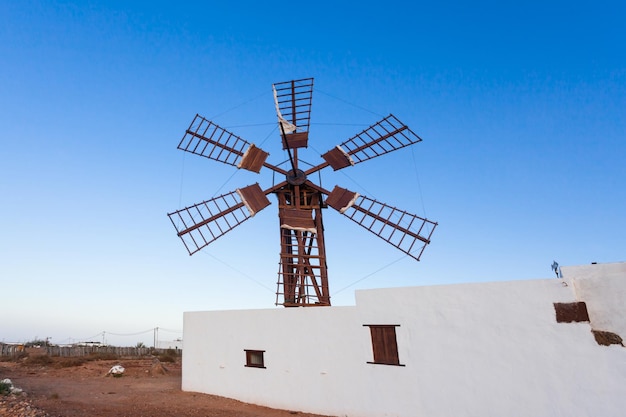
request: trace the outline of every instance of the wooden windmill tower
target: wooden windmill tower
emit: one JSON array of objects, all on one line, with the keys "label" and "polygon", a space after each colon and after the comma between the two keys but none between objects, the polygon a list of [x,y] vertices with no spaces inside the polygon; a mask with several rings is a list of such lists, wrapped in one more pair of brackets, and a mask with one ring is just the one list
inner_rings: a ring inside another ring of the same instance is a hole
[{"label": "wooden windmill tower", "polygon": [[323,162],[309,168],[301,167],[298,150],[307,146],[308,142],[313,86],[313,78],[274,83],[273,90],[283,148],[289,155],[289,170],[267,162],[268,153],[243,139],[200,116],[196,115],[178,146],[182,150],[256,173],[265,167],[285,177],[283,181],[264,190],[257,183],[168,214],[168,215],[191,256],[271,204],[266,195],[276,194],[280,226],[280,263],[276,304],[287,306],[330,306],[330,302],[322,210],[329,206],[415,259],[419,259],[437,224],[433,222],[337,186],[331,192],[308,180],[311,175],[329,166],[334,170],[340,170],[416,143],[422,140],[391,114],[322,155]]}]

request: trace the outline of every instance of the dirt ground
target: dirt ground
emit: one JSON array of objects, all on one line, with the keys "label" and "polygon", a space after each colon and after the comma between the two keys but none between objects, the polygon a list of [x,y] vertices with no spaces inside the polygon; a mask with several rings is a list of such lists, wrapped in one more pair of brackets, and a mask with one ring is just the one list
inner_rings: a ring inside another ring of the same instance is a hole
[{"label": "dirt ground", "polygon": [[[288,416],[311,417],[322,417],[293,410],[277,410],[244,403],[234,400],[211,395],[181,391],[181,363],[163,363],[151,358],[143,359],[133,359],[123,360],[94,360],[79,365],[61,367],[54,362],[43,365],[29,365],[25,362],[0,362],[0,381],[9,378],[14,386],[23,390],[25,394],[0,396],[0,417],[163,417],[168,416],[185,417],[189,416],[224,417],[284,417]],[[115,377],[107,374],[112,367],[119,364],[126,368],[122,377]]]}]

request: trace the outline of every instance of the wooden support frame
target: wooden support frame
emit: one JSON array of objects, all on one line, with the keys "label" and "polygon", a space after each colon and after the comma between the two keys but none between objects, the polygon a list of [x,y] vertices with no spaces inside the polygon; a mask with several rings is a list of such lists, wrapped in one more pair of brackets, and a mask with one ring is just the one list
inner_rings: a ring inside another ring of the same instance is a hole
[{"label": "wooden support frame", "polygon": [[287,186],[275,192],[279,201],[279,212],[281,248],[276,297],[276,304],[287,307],[306,306],[330,306],[330,300],[323,233],[321,196],[318,191],[305,185],[299,186]]}]

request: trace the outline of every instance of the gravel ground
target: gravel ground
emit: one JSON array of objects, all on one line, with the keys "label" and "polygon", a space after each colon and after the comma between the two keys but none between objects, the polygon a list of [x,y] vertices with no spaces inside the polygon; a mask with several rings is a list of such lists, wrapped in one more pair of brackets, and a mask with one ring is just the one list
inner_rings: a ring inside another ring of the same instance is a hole
[{"label": "gravel ground", "polygon": [[[69,364],[65,358],[53,358],[46,359],[0,362],[0,381],[7,378],[23,392],[0,396],[0,417],[203,417],[323,417],[295,410],[278,410],[213,395],[181,391],[181,363],[162,363],[154,358],[121,358],[117,360],[96,360]],[[121,365],[126,369],[122,377],[115,377],[108,373],[116,365]]]},{"label": "gravel ground", "polygon": [[46,412],[34,406],[25,392],[21,394],[12,394],[0,396],[0,416],[5,417],[51,417]]}]

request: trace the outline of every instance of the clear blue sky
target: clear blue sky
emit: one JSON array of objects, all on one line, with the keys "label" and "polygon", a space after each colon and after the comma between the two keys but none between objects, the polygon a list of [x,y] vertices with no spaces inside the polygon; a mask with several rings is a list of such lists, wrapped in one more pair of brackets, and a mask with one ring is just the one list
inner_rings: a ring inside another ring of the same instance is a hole
[{"label": "clear blue sky", "polygon": [[552,260],[564,265],[626,261],[626,2],[591,2],[407,2],[242,2],[0,1],[0,305],[4,316],[0,323],[0,341],[10,342],[49,337],[56,343],[104,335],[109,343],[133,345],[140,340],[152,345],[152,329],[159,326],[161,340],[181,337],[183,311],[226,309],[273,308],[279,249],[276,204],[190,258],[165,213],[257,181],[264,187],[272,183],[271,173],[249,174],[175,149],[196,112],[271,151],[270,163],[286,159],[277,145],[271,83],[315,77],[310,147],[305,159],[318,164],[320,154],[392,112],[425,140],[412,147],[335,174],[325,172],[322,180],[327,189],[337,184],[439,222],[431,244],[417,263],[331,210],[325,211],[331,292],[334,305],[353,305],[354,289],[553,277]]}]

